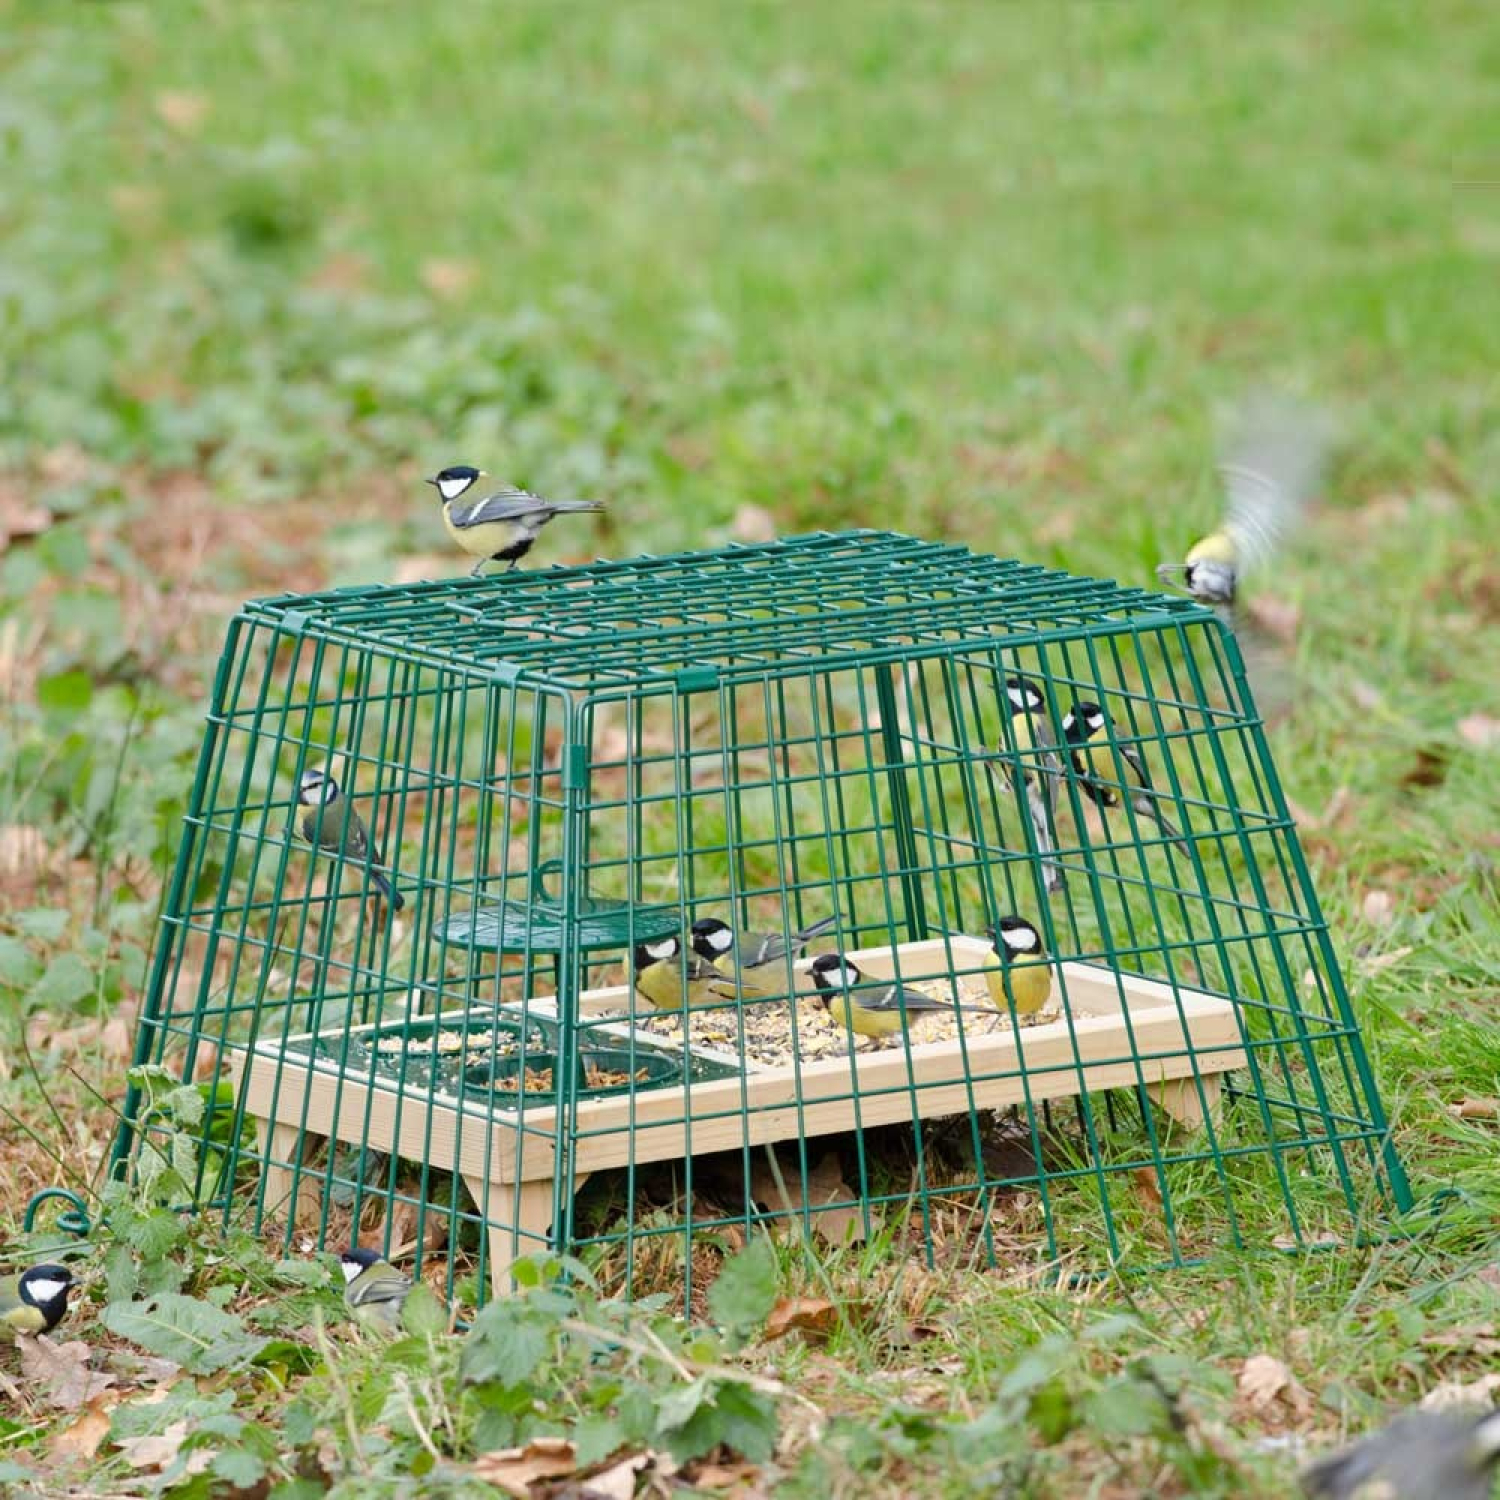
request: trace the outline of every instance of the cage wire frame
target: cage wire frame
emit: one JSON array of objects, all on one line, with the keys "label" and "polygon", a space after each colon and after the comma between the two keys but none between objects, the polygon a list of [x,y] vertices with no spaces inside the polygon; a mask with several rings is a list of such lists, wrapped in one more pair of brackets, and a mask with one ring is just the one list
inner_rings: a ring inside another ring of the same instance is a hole
[{"label": "cage wire frame", "polygon": [[[519,1255],[566,1247],[614,1289],[692,1291],[695,1234],[785,1224],[807,1237],[844,1209],[857,1238],[900,1236],[929,1260],[957,1242],[988,1260],[1042,1267],[1193,1263],[1219,1243],[1315,1245],[1411,1198],[1233,636],[1208,610],[1179,599],[889,533],[859,531],[477,579],[349,589],[251,602],[230,625],[151,969],[134,1059],[206,1085],[186,1198],[261,1233],[444,1263],[434,1279],[483,1301]],[[833,928],[762,994],[732,982],[703,1007],[653,1011],[631,987],[631,953],[712,914],[783,937],[823,917]],[[1073,702],[1101,703],[1110,760],[1139,753],[1182,848],[1130,797],[1099,809],[1066,757],[1017,737],[1004,687],[1016,675],[1040,685],[1054,743]],[[811,955],[851,953],[872,987],[892,980],[992,1012],[953,1009],[930,1040],[916,1018],[878,1047],[838,1028],[812,994]],[[1014,912],[1036,924],[1049,957],[1055,1007],[1027,1025],[993,990],[985,925]],[[330,768],[369,836],[361,856],[315,849],[299,834],[298,778]],[[112,1164],[124,1176],[165,1128],[132,1083]],[[1053,794],[1046,851],[1028,813],[1027,777]],[[376,869],[404,895],[400,914],[377,896]],[[1065,876],[1049,897],[1043,855]]]}]

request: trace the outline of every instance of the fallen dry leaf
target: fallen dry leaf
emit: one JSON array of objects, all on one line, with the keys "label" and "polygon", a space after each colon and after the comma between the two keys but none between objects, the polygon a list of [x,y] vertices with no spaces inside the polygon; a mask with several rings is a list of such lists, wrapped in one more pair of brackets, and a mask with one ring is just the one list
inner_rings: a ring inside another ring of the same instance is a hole
[{"label": "fallen dry leaf", "polygon": [[[176,1459],[190,1431],[189,1423],[184,1420],[169,1424],[162,1432],[117,1440],[116,1444],[128,1466],[135,1469],[164,1468]],[[199,1473],[212,1462],[212,1450],[196,1449],[187,1458],[187,1473]]]},{"label": "fallen dry leaf", "polygon": [[1477,1098],[1465,1098],[1448,1106],[1450,1114],[1460,1119],[1500,1119],[1500,1098],[1479,1097]]},{"label": "fallen dry leaf", "polygon": [[1367,977],[1382,971],[1395,965],[1415,951],[1413,945],[1405,945],[1384,953],[1357,958],[1356,965],[1360,974]]},{"label": "fallen dry leaf", "polygon": [[807,1174],[805,1190],[798,1170],[789,1165],[781,1169],[780,1180],[763,1156],[758,1158],[752,1177],[752,1193],[756,1201],[772,1210],[799,1216],[805,1204],[811,1211],[809,1217],[813,1232],[826,1242],[836,1245],[864,1242],[862,1215],[851,1203],[854,1193],[843,1181],[836,1155],[829,1153]]},{"label": "fallen dry leaf", "polygon": [[1493,1262],[1479,1269],[1475,1274],[1475,1279],[1490,1287],[1500,1290],[1500,1262]]},{"label": "fallen dry leaf", "polygon": [[1457,733],[1464,742],[1475,748],[1486,749],[1500,747],[1500,719],[1481,713],[1475,713],[1458,722]]},{"label": "fallen dry leaf", "polygon": [[638,1474],[654,1462],[655,1455],[646,1452],[629,1456],[583,1481],[579,1492],[581,1500],[632,1500],[636,1492]]},{"label": "fallen dry leaf", "polygon": [[1331,1231],[1324,1231],[1300,1238],[1289,1234],[1279,1234],[1273,1237],[1272,1242],[1273,1248],[1284,1251],[1293,1251],[1302,1249],[1339,1246],[1342,1242],[1340,1237]]},{"label": "fallen dry leaf", "polygon": [[731,537],[738,541],[750,543],[768,542],[774,540],[779,531],[774,515],[765,507],[751,503],[744,503],[737,508],[729,529]]},{"label": "fallen dry leaf", "polygon": [[838,1311],[834,1303],[824,1298],[806,1297],[781,1298],[772,1310],[767,1320],[764,1339],[770,1341],[796,1330],[807,1335],[826,1336],[838,1323]]},{"label": "fallen dry leaf", "polygon": [[115,1393],[110,1392],[92,1401],[75,1422],[54,1433],[47,1444],[53,1460],[59,1463],[92,1460],[110,1430],[111,1422],[111,1408],[116,1404]]},{"label": "fallen dry leaf", "polygon": [[425,286],[438,297],[448,299],[459,297],[468,292],[479,281],[480,269],[476,263],[468,260],[435,258],[425,261],[421,268],[420,275]]},{"label": "fallen dry leaf", "polygon": [[58,1343],[42,1333],[33,1338],[17,1339],[22,1370],[27,1379],[42,1387],[44,1404],[62,1411],[77,1411],[99,1396],[116,1382],[114,1375],[92,1371],[89,1367],[91,1348],[81,1340]]},{"label": "fallen dry leaf", "polygon": [[1388,925],[1393,918],[1395,907],[1395,900],[1389,891],[1382,890],[1373,890],[1366,893],[1361,903],[1361,912],[1364,920],[1373,926],[1382,927]]},{"label": "fallen dry leaf", "polygon": [[1160,1213],[1164,1210],[1164,1201],[1156,1171],[1150,1166],[1140,1166],[1131,1169],[1131,1176],[1134,1182],[1136,1191],[1146,1206],[1155,1212]]},{"label": "fallen dry leaf", "polygon": [[1500,1396],[1500,1371],[1481,1376],[1472,1382],[1456,1381],[1442,1382],[1425,1395],[1420,1403],[1421,1408],[1429,1410],[1493,1405]]},{"label": "fallen dry leaf", "polygon": [[1384,696],[1379,689],[1362,679],[1356,678],[1350,682],[1350,694],[1357,706],[1367,711],[1372,711],[1384,705]]},{"label": "fallen dry leaf", "polygon": [[1439,743],[1428,746],[1419,747],[1406,771],[1399,778],[1400,785],[1428,788],[1441,785],[1446,778],[1451,753],[1447,745]]},{"label": "fallen dry leaf", "polygon": [[522,1500],[528,1500],[534,1482],[571,1475],[576,1469],[575,1448],[570,1440],[555,1438],[538,1438],[524,1446],[483,1453],[476,1458],[471,1469],[476,1477]]},{"label": "fallen dry leaf", "polygon": [[172,129],[184,134],[192,133],[206,119],[210,107],[208,98],[204,95],[185,91],[164,91],[156,96],[155,110],[159,118]]},{"label": "fallen dry leaf", "polygon": [[1500,1352],[1500,1342],[1495,1323],[1463,1325],[1423,1335],[1418,1342],[1424,1347],[1454,1349],[1471,1356],[1492,1356]]},{"label": "fallen dry leaf", "polygon": [[1237,1379],[1238,1395],[1258,1412],[1267,1412],[1279,1401],[1301,1415],[1312,1407],[1312,1399],[1284,1362],[1268,1354],[1256,1354],[1244,1361]]},{"label": "fallen dry leaf", "polygon": [[714,1490],[734,1488],[737,1494],[745,1494],[760,1474],[759,1466],[747,1463],[728,1465],[712,1462],[703,1462],[690,1472],[691,1483],[696,1488]]},{"label": "fallen dry leaf", "polygon": [[1246,607],[1246,612],[1253,623],[1267,635],[1284,644],[1290,644],[1295,641],[1300,624],[1300,607],[1294,603],[1271,596],[1261,596],[1253,597]]}]

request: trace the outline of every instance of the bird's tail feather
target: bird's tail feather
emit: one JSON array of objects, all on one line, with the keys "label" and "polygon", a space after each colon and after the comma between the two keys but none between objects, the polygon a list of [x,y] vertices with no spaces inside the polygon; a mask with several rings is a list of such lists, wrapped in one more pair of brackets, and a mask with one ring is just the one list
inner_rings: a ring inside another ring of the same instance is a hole
[{"label": "bird's tail feather", "polygon": [[799,949],[814,938],[834,929],[839,921],[839,915],[835,913],[793,933],[792,936],[794,949]]},{"label": "bird's tail feather", "polygon": [[404,898],[399,892],[394,890],[386,876],[378,870],[372,869],[370,873],[372,882],[381,893],[392,911],[399,911],[404,905]]},{"label": "bird's tail feather", "polygon": [[604,503],[599,501],[573,500],[547,500],[547,508],[556,513],[568,513],[599,512],[605,509]]},{"label": "bird's tail feather", "polygon": [[1138,815],[1146,817],[1155,823],[1163,835],[1173,842],[1184,855],[1190,855],[1192,851],[1181,833],[1158,808],[1154,798],[1143,794],[1134,799],[1134,807]]}]

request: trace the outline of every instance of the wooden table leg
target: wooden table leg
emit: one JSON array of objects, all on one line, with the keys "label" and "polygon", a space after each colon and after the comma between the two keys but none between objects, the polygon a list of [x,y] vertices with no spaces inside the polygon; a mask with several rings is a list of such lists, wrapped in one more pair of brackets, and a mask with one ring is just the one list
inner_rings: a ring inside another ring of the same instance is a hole
[{"label": "wooden table leg", "polygon": [[1193,1077],[1166,1080],[1146,1085],[1146,1092],[1156,1105],[1175,1121],[1192,1129],[1201,1128],[1209,1114],[1215,1114],[1222,1094],[1222,1075],[1214,1073]]},{"label": "wooden table leg", "polygon": [[[508,1295],[511,1289],[510,1270],[516,1259],[554,1249],[552,1236],[554,1182],[551,1178],[504,1184],[487,1184],[470,1180],[468,1184],[476,1202],[489,1222],[488,1241],[492,1285],[496,1296]],[[503,1205],[508,1197],[513,1205],[509,1224],[495,1216],[504,1214]],[[586,1173],[576,1175],[571,1190],[577,1192],[588,1178]]]}]

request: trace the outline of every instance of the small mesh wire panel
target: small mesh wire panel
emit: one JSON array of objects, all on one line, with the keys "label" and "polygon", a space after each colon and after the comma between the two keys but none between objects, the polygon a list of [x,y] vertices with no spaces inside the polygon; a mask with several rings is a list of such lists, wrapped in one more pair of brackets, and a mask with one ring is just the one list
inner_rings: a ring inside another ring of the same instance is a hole
[{"label": "small mesh wire panel", "polygon": [[[516,1256],[561,1246],[619,1290],[686,1289],[699,1251],[754,1223],[832,1243],[888,1235],[921,1252],[1047,1268],[1187,1262],[1222,1244],[1314,1245],[1409,1197],[1232,637],[1191,602],[889,534],[860,532],[593,566],[257,601],[234,620],[223,657],[147,997],[137,1056],[187,1080],[218,1079],[199,1129],[194,1202],[270,1234],[336,1248],[358,1238],[487,1294]],[[1035,1017],[1016,1001],[1024,966],[1002,963],[985,929],[1014,914],[1040,933],[1052,995]],[[769,939],[765,964],[688,963],[695,923],[711,917]],[[133,1095],[119,1165],[161,1136]],[[1006,684],[1019,677],[1040,691],[1033,715],[1014,715]],[[821,992],[810,967],[825,952],[851,959]],[[338,786],[332,801],[297,799],[309,770]],[[874,1017],[888,1034],[865,1037],[848,1023]],[[825,924],[799,953],[796,933]]]}]

